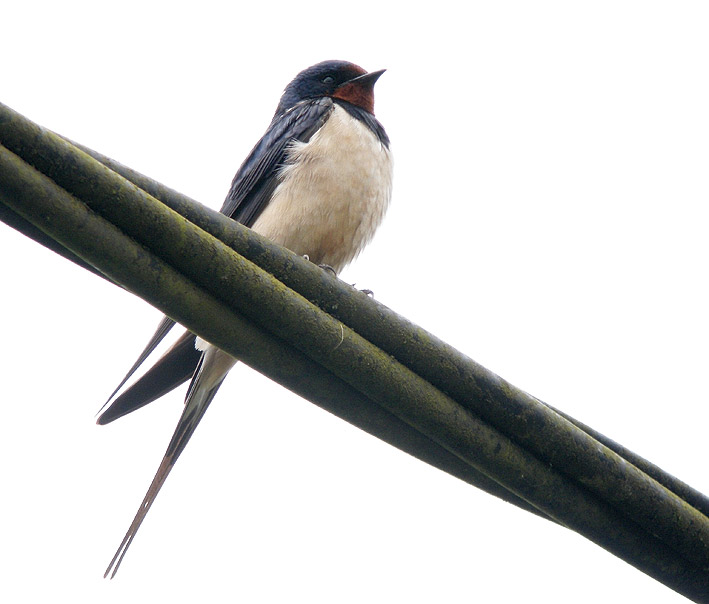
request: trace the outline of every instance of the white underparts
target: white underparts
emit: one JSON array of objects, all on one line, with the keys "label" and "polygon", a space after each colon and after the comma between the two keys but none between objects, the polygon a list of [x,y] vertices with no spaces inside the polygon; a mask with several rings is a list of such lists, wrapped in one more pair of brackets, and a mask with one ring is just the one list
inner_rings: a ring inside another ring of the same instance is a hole
[{"label": "white underparts", "polygon": [[338,272],[354,259],[371,239],[382,220],[390,201],[392,184],[392,162],[390,152],[370,129],[336,104],[330,116],[320,130],[314,134],[308,143],[295,143],[289,151],[286,164],[281,173],[281,180],[269,204],[253,225],[254,230],[300,255],[308,255],[313,263],[330,265]]}]

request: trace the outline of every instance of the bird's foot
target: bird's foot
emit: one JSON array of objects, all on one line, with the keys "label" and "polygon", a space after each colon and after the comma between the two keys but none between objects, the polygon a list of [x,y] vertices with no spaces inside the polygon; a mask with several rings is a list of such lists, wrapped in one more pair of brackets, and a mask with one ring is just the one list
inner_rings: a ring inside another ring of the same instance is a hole
[{"label": "bird's foot", "polygon": [[[374,294],[372,290],[368,289],[363,289],[361,290],[357,290],[364,294],[368,296],[373,298]],[[357,289],[356,287],[356,283],[354,283],[350,285],[355,289]]]},{"label": "bird's foot", "polygon": [[318,265],[321,269],[327,272],[330,272],[336,279],[337,277],[337,273],[333,267],[329,265],[325,264],[321,264],[319,265]]}]

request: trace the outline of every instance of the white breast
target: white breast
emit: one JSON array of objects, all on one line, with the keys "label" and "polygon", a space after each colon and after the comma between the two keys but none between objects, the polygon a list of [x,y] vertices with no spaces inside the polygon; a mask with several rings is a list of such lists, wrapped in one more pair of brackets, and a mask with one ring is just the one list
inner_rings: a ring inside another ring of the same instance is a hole
[{"label": "white breast", "polygon": [[307,254],[314,263],[330,265],[338,272],[356,256],[370,240],[382,220],[390,201],[392,182],[392,163],[391,154],[370,129],[336,104],[332,113],[320,130],[306,143],[296,143],[289,152],[286,165],[281,174],[282,179],[275,191],[272,200],[253,225],[254,230],[300,255]]}]

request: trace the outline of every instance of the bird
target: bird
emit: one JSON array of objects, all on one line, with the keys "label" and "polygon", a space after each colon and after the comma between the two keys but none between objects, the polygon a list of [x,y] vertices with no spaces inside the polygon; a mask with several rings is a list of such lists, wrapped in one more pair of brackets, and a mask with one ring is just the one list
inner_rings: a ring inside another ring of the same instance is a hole
[{"label": "bird", "polygon": [[[356,64],[339,60],[327,60],[304,69],[285,87],[270,125],[236,172],[220,212],[319,265],[338,273],[357,256],[371,239],[382,220],[391,201],[393,165],[389,139],[384,128],[374,115],[374,85],[385,70],[368,72]],[[145,374],[117,397],[122,388],[176,323],[165,316],[147,346],[99,412],[98,425],[107,424],[149,403],[191,379],[180,419],[153,480],[127,532],[104,574],[113,578],[157,495],[225,378],[238,360],[190,332],[185,332]]]}]

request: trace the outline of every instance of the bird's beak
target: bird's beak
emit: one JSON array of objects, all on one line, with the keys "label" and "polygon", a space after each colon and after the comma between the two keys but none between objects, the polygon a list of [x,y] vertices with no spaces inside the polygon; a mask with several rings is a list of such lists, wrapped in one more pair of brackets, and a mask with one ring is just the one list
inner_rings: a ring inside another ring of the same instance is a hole
[{"label": "bird's beak", "polygon": [[353,85],[361,87],[373,87],[376,82],[381,75],[387,70],[385,69],[367,73],[359,76],[347,81],[340,85],[340,87],[349,85]]}]

